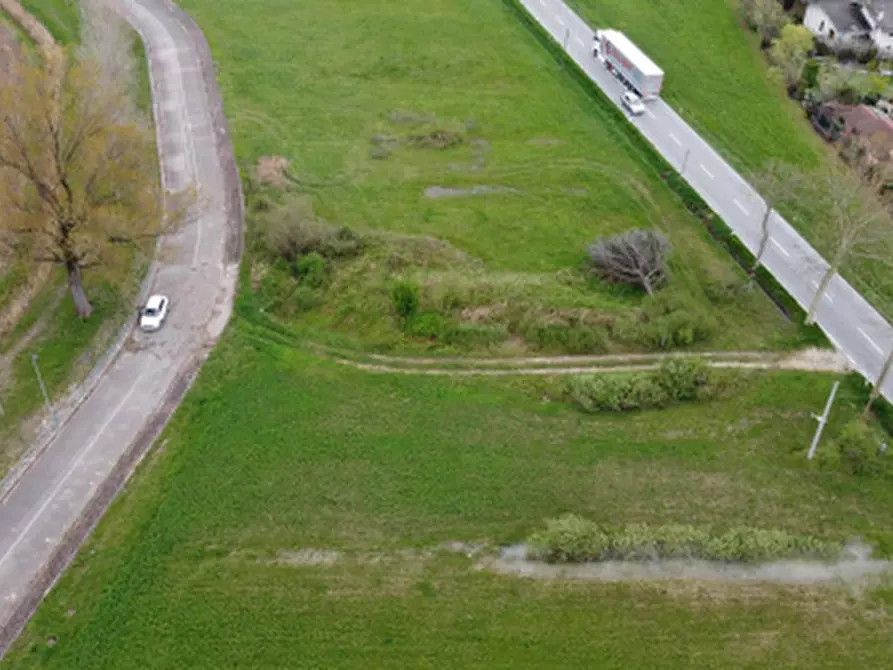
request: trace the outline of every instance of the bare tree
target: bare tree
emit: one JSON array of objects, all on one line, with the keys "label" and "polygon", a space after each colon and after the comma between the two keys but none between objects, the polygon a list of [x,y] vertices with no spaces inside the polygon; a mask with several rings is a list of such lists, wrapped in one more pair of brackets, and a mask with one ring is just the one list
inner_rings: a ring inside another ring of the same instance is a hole
[{"label": "bare tree", "polygon": [[880,395],[884,384],[893,366],[893,348],[887,356],[876,381],[872,386],[868,399],[862,413],[861,417],[863,421],[867,420],[874,403]]},{"label": "bare tree", "polygon": [[762,214],[760,227],[761,235],[759,244],[750,273],[752,277],[759,266],[770,241],[771,233],[769,224],[773,212],[780,206],[784,204],[793,202],[797,200],[791,190],[790,183],[794,177],[794,168],[787,164],[772,160],[767,165],[764,171],[755,175],[753,179],[754,185],[764,200],[765,208]]},{"label": "bare tree", "polygon": [[122,110],[130,109],[121,92],[102,85],[98,67],[90,61],[78,61],[66,57],[59,67],[25,66],[18,77],[9,77],[0,84],[0,208],[5,213],[0,225],[28,247],[36,261],[63,266],[79,317],[88,318],[93,308],[83,288],[82,271],[89,269],[113,270],[127,259],[126,248],[164,233],[180,216],[164,216],[157,186],[155,153],[148,130],[127,119]]},{"label": "bare tree", "polygon": [[668,271],[665,264],[671,247],[668,240],[661,232],[639,229],[635,229],[615,236],[600,240],[587,247],[593,269],[596,274],[606,280],[640,287],[651,295],[668,280]]},{"label": "bare tree", "polygon": [[798,173],[791,181],[791,189],[813,211],[822,212],[826,223],[824,233],[825,245],[829,252],[828,265],[823,274],[807,313],[806,324],[813,324],[817,310],[833,277],[838,274],[844,264],[855,261],[868,260],[890,265],[893,258],[893,221],[888,205],[879,193],[886,172],[848,168],[843,162],[827,166],[817,173]]}]

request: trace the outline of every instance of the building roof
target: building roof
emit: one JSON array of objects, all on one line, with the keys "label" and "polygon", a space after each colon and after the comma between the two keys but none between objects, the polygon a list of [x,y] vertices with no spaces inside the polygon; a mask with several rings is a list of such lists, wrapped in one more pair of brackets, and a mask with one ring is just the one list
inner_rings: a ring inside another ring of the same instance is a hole
[{"label": "building roof", "polygon": [[837,31],[842,33],[857,32],[864,32],[870,30],[871,26],[862,14],[860,4],[851,0],[812,0],[809,4],[820,8],[827,14]]},{"label": "building roof", "polygon": [[886,32],[893,32],[893,0],[863,0],[863,3],[870,14],[872,20],[876,23],[878,27]]},{"label": "building roof", "polygon": [[824,108],[836,117],[842,120],[845,126],[845,134],[859,136],[871,141],[874,146],[888,151],[893,150],[893,120],[878,110],[866,105],[844,105],[836,103],[828,103]]}]

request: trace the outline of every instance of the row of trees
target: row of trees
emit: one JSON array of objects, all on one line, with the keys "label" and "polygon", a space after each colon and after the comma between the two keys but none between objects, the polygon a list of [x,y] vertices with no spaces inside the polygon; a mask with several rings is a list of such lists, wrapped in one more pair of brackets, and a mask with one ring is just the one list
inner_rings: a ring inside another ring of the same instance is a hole
[{"label": "row of trees", "polygon": [[95,269],[108,273],[121,268],[128,255],[127,248],[166,232],[178,217],[165,217],[157,184],[157,163],[150,130],[124,112],[132,108],[125,89],[110,85],[101,74],[101,68],[92,59],[65,54],[61,64],[27,63],[0,81],[0,182],[1,238],[26,250],[37,263],[49,263],[65,268],[70,291],[80,317],[89,318],[93,308],[83,286],[82,272]]}]

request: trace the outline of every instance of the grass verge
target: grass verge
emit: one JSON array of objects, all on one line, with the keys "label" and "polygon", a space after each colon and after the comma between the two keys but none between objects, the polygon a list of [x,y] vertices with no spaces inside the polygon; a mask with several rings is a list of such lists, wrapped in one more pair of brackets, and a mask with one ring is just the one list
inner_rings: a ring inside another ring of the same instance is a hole
[{"label": "grass verge", "polygon": [[[767,527],[841,543],[859,536],[886,554],[893,552],[890,491],[885,482],[807,469],[803,456],[830,379],[807,374],[753,374],[741,378],[737,393],[699,406],[630,415],[587,417],[558,402],[546,401],[550,380],[450,380],[366,374],[319,361],[293,349],[247,337],[237,320],[212,356],[160,443],[36,616],[6,662],[15,667],[217,667],[228,665],[290,667],[440,667],[446,662],[480,669],[517,665],[577,668],[587,658],[610,659],[604,667],[689,667],[695,655],[708,667],[835,668],[887,659],[891,619],[875,614],[893,605],[893,592],[868,588],[858,597],[832,590],[754,585],[540,583],[477,572],[473,560],[436,549],[449,541],[515,544],[552,517],[571,511],[601,522]],[[843,391],[828,430],[829,439],[858,409]],[[337,552],[343,561],[307,559]]]}]

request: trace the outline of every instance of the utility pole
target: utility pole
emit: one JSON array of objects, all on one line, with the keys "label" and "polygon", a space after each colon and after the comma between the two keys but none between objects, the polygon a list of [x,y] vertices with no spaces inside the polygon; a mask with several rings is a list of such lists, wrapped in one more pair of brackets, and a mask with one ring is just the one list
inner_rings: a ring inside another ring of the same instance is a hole
[{"label": "utility pole", "polygon": [[56,423],[56,416],[54,411],[43,379],[38,364],[38,356],[35,352],[31,357],[33,367],[41,390],[44,398],[46,407],[50,417],[53,426],[55,427]]},{"label": "utility pole", "polygon": [[812,460],[814,456],[824,428],[827,423],[828,417],[840,383],[839,381],[835,381],[825,406],[823,414],[820,416],[812,415],[818,421],[818,425],[808,452],[807,459]]},{"label": "utility pole", "polygon": [[883,385],[893,365],[893,349],[892,347],[890,353],[888,354],[877,379],[870,392],[869,398],[863,410],[862,417],[863,421],[867,419],[873,404],[882,391]]}]

